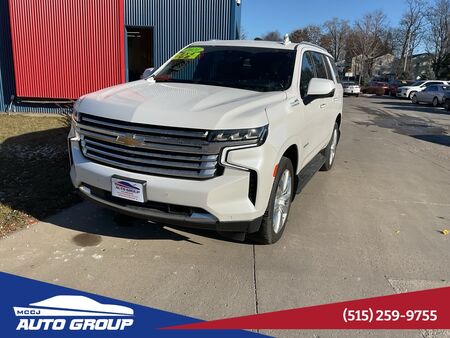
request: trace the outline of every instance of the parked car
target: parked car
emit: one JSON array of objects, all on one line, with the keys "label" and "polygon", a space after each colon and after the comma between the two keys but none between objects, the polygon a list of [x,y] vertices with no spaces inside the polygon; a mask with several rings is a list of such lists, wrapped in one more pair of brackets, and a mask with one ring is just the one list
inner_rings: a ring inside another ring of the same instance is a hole
[{"label": "parked car", "polygon": [[261,41],[210,41],[194,43],[177,53],[148,78],[102,90],[82,97],[74,105],[73,122],[69,136],[71,167],[70,173],[73,184],[84,197],[119,212],[161,223],[227,232],[234,238],[243,239],[249,232],[261,243],[274,243],[281,237],[286,225],[291,204],[298,187],[300,173],[316,166],[325,171],[330,170],[334,164],[342,119],[343,91],[331,55],[320,47],[307,43],[296,44]]},{"label": "parked car", "polygon": [[428,80],[426,81],[418,81],[411,85],[412,86],[407,86],[399,87],[397,93],[397,97],[403,98],[407,98],[411,99],[413,95],[417,92],[419,92],[432,85],[433,85],[441,84],[446,85],[450,84],[446,81],[438,80]]},{"label": "parked car", "polygon": [[378,96],[386,95],[389,91],[389,87],[388,83],[385,82],[371,81],[368,85],[362,89],[362,92],[366,94],[375,94]]},{"label": "parked car", "polygon": [[397,96],[397,92],[399,88],[405,86],[409,86],[415,83],[417,81],[403,80],[395,80],[390,83],[389,84],[389,92],[390,96],[396,97]]},{"label": "parked car", "polygon": [[343,89],[344,93],[344,95],[352,95],[359,96],[361,92],[361,88],[360,88],[359,84],[358,84],[354,82],[342,82]]},{"label": "parked car", "polygon": [[444,108],[448,111],[450,111],[450,91],[446,91],[443,96],[443,102]]},{"label": "parked car", "polygon": [[444,103],[444,94],[450,90],[450,86],[446,85],[431,85],[426,88],[422,91],[414,93],[411,98],[413,103],[417,104],[421,103],[425,103],[432,104],[434,108],[439,105]]}]

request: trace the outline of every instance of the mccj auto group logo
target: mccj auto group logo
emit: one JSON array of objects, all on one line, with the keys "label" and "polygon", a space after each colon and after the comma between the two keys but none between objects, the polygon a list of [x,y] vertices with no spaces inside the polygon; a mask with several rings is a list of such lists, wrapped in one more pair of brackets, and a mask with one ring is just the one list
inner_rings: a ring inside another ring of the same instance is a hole
[{"label": "mccj auto group logo", "polygon": [[133,325],[134,321],[134,310],[125,306],[108,304],[102,304],[94,300],[84,296],[70,295],[59,295],[31,304],[27,307],[14,307],[14,311],[19,320],[16,330],[39,331],[39,330],[50,331],[59,331],[63,330],[80,331],[92,330],[105,331],[121,331]]}]

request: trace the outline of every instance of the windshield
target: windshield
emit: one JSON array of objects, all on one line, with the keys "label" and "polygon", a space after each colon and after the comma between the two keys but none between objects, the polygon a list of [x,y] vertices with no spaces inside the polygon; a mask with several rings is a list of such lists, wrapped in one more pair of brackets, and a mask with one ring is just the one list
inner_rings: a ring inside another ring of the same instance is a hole
[{"label": "windshield", "polygon": [[155,82],[167,82],[188,83],[228,87],[264,92],[273,91],[282,91],[290,88],[295,61],[295,50],[289,50],[246,47],[214,46],[194,46],[186,48],[175,55],[168,64],[158,71],[154,77]]},{"label": "windshield", "polygon": [[418,86],[422,85],[425,81],[418,81],[414,83],[410,86]]}]

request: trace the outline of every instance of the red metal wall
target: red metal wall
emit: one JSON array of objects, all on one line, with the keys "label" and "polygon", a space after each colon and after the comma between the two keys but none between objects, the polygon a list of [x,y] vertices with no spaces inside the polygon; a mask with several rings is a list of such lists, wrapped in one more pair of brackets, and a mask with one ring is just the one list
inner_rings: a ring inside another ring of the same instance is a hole
[{"label": "red metal wall", "polygon": [[123,0],[9,0],[14,64],[17,97],[74,99],[84,94],[125,81],[123,4]]}]

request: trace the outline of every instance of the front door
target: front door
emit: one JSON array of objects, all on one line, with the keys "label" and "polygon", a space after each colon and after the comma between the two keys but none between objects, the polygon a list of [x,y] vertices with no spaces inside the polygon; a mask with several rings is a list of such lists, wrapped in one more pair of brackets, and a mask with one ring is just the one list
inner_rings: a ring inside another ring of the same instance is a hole
[{"label": "front door", "polygon": [[324,136],[321,129],[325,112],[326,103],[323,99],[319,99],[309,102],[306,99],[309,83],[311,79],[317,77],[315,64],[310,50],[303,53],[301,63],[300,86],[299,90],[300,98],[298,102],[298,109],[303,112],[302,135],[302,161],[305,166],[316,154]]}]

